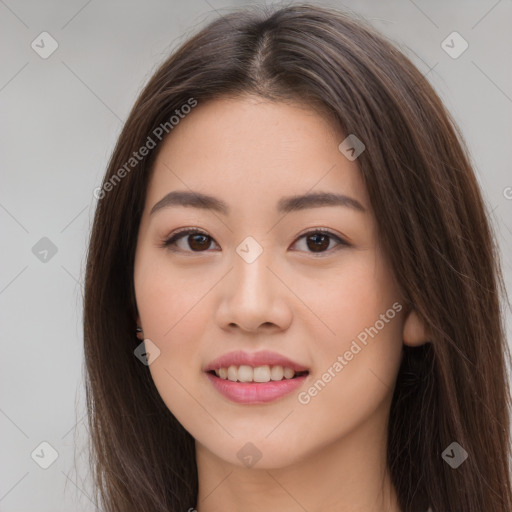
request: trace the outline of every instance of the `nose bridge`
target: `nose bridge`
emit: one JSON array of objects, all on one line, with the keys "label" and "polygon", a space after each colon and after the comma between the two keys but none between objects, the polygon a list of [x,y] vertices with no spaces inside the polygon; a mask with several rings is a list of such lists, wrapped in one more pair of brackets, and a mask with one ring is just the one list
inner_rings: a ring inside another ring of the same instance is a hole
[{"label": "nose bridge", "polygon": [[252,237],[247,237],[236,249],[236,253],[234,259],[234,274],[233,278],[237,299],[250,302],[252,297],[255,301],[264,299],[271,300],[269,288],[273,288],[272,278],[274,277],[267,267],[272,265],[272,252],[270,248],[264,248]]},{"label": "nose bridge", "polygon": [[285,328],[291,322],[291,309],[277,294],[284,293],[282,286],[267,266],[271,268],[274,266],[275,256],[270,248],[264,248],[253,239],[248,238],[238,246],[232,260],[233,267],[228,280],[223,287],[221,305],[217,312],[217,320],[223,327],[236,325],[243,330],[249,332],[256,332],[263,326],[267,327],[271,325],[280,329]]}]

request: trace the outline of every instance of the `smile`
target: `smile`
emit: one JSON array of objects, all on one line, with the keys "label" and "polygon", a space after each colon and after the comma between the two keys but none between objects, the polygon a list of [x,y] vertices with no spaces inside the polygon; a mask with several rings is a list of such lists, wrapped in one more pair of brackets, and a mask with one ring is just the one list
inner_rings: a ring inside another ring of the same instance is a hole
[{"label": "smile", "polygon": [[219,393],[230,400],[238,403],[249,404],[267,403],[281,398],[295,390],[303,384],[309,373],[307,368],[279,354],[267,351],[255,353],[248,353],[241,351],[226,354],[214,360],[203,369],[210,382]]}]

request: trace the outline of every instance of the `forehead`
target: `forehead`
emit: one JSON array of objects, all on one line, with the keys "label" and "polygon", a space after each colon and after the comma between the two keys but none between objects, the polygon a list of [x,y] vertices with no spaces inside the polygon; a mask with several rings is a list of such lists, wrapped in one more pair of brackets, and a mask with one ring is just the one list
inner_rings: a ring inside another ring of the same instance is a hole
[{"label": "forehead", "polygon": [[346,194],[356,199],[369,209],[366,192],[356,161],[349,161],[337,148],[345,137],[326,117],[310,108],[295,104],[272,102],[252,96],[233,99],[219,99],[200,104],[177,125],[163,142],[154,166],[148,190],[147,204],[149,208],[170,191],[192,189],[223,198],[233,205],[273,208],[282,196],[298,195],[310,191],[329,191]]}]

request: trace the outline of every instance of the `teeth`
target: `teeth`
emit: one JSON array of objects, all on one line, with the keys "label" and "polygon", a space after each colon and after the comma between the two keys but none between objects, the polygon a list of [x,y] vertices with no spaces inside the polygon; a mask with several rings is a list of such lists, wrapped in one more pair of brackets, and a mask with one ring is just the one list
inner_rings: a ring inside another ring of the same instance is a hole
[{"label": "teeth", "polygon": [[273,366],[271,370],[271,380],[276,381],[283,379],[284,375],[284,371],[282,366]]},{"label": "teeth", "polygon": [[295,373],[293,369],[286,367],[284,369],[284,377],[285,379],[289,379],[293,378],[293,377]]},{"label": "teeth", "polygon": [[237,379],[241,382],[249,382],[253,381],[253,369],[249,366],[245,365],[241,365],[238,369]]},{"label": "teeth", "polygon": [[256,382],[269,382],[271,378],[270,366],[266,365],[264,366],[255,367],[253,371],[253,381]]},{"label": "teeth", "polygon": [[230,366],[227,370],[227,379],[231,381],[236,381],[238,372],[237,367],[233,366]]},{"label": "teeth", "polygon": [[236,366],[232,365],[227,368],[220,368],[215,370],[215,374],[219,377],[225,380],[244,382],[258,382],[263,383],[271,381],[279,381],[283,379],[290,379],[294,377],[295,371],[288,367],[278,366],[280,365],[272,366],[267,365],[254,367],[246,365]]}]

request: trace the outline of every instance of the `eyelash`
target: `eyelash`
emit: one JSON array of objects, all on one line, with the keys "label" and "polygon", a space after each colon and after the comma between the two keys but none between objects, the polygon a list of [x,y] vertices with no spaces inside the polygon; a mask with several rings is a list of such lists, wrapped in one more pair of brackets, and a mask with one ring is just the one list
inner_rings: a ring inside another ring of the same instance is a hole
[{"label": "eyelash", "polygon": [[[166,239],[163,242],[160,247],[176,252],[189,252],[197,254],[205,252],[209,252],[209,250],[199,251],[184,251],[180,249],[173,248],[177,241],[189,235],[196,234],[203,235],[214,241],[214,239],[204,232],[195,228],[185,228],[174,233]],[[328,236],[336,241],[339,245],[330,249],[316,253],[311,251],[307,251],[319,258],[324,255],[329,254],[344,247],[349,247],[350,244],[334,233],[328,230],[322,229],[313,229],[301,235],[297,239],[297,241],[310,235],[317,234]]]}]

